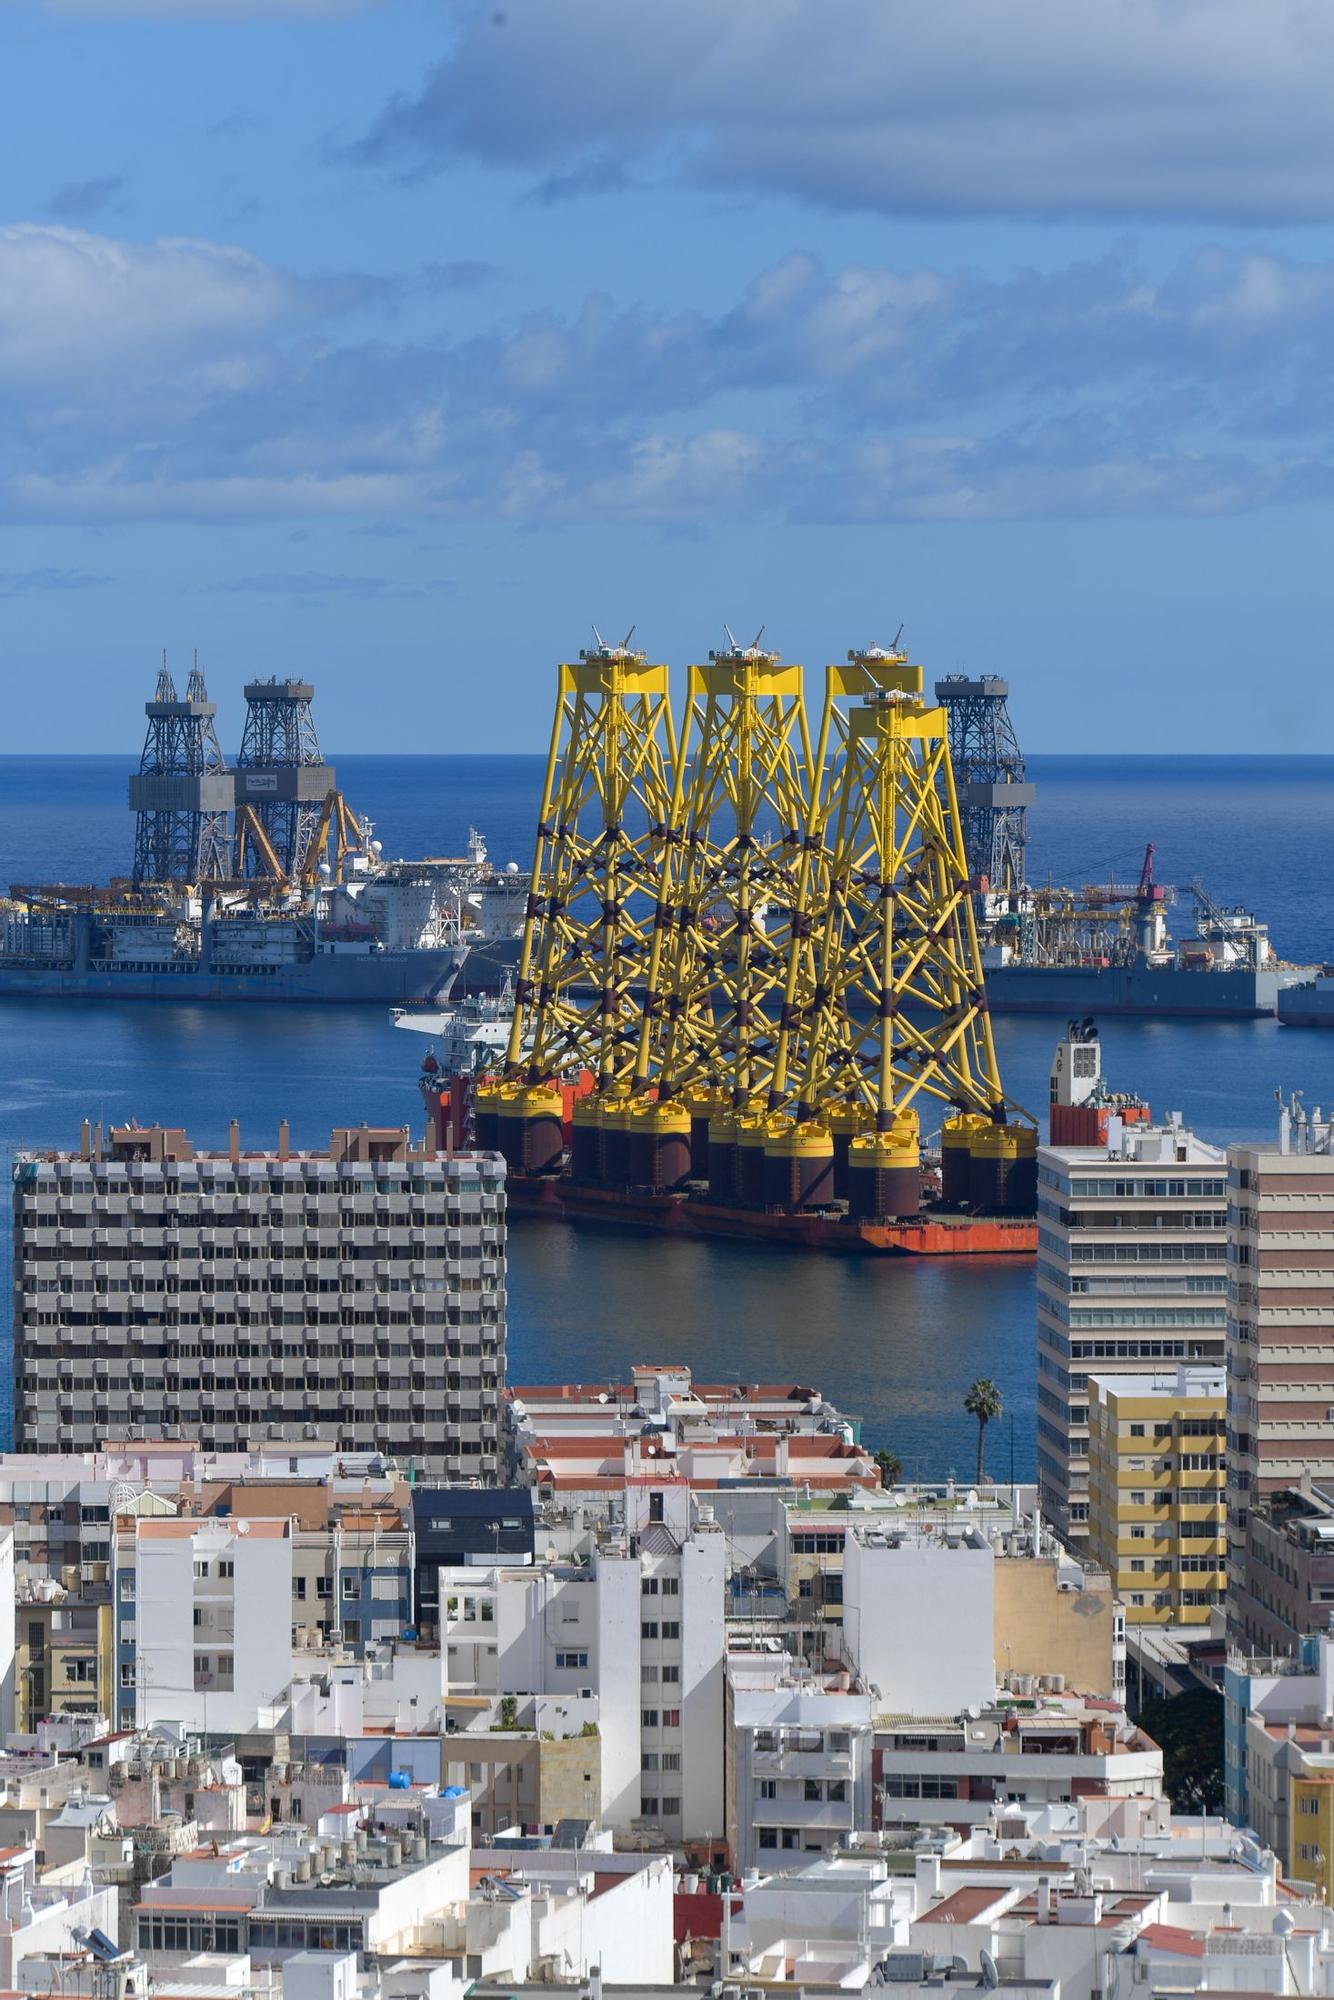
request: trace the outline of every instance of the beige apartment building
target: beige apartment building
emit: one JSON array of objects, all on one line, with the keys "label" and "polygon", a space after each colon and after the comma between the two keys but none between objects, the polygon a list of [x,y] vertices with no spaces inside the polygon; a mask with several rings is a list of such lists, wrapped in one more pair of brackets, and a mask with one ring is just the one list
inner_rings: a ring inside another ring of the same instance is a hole
[{"label": "beige apartment building", "polygon": [[490,1153],[440,1157],[399,1128],[335,1129],[326,1151],[296,1151],[282,1126],[274,1152],[242,1152],[235,1124],[226,1151],[199,1151],[179,1129],[128,1126],[102,1136],[85,1125],[79,1152],[24,1153],[14,1163],[13,1306],[16,1449],[30,1453],[84,1452],[109,1439],[148,1435],[190,1436],[206,1450],[242,1448],[259,1439],[324,1440],[336,1451],[385,1453],[420,1478],[500,1482],[500,1401],[505,1385],[505,1206],[503,1161]]},{"label": "beige apartment building", "polygon": [[1248,1573],[1256,1557],[1249,1550],[1251,1509],[1304,1481],[1334,1481],[1334,1149],[1334,1124],[1306,1116],[1297,1105],[1282,1111],[1276,1145],[1236,1144],[1229,1149],[1228,1486],[1230,1499],[1229,1552],[1232,1623],[1237,1630],[1242,1599],[1264,1596],[1264,1579]]}]

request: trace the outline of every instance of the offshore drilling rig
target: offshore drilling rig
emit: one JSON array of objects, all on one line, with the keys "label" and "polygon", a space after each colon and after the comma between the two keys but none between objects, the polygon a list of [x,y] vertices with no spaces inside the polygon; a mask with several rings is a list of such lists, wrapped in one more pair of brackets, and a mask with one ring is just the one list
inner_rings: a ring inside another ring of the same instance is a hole
[{"label": "offshore drilling rig", "polygon": [[[673,713],[667,667],[624,645],[601,644],[561,667],[504,1069],[476,1086],[475,1140],[506,1155],[515,1203],[851,1249],[1028,1250],[1036,1197],[1036,1127],[1003,1093],[988,1014],[973,909],[979,884],[968,868],[944,708],[924,700],[922,670],[898,649],[868,648],[827,669],[816,728],[809,726],[801,671],[761,645],[730,646],[690,669],[679,729]],[[923,1135],[939,1122],[939,1181],[923,1173]]]}]

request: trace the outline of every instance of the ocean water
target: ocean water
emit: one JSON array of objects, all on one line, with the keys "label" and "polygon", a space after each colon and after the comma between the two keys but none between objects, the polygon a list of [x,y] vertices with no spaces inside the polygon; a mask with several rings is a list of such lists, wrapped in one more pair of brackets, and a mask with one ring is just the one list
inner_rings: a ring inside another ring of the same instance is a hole
[{"label": "ocean water", "polygon": [[[637,1360],[685,1359],[701,1379],[806,1381],[863,1420],[865,1437],[931,1477],[971,1468],[975,1430],[960,1405],[969,1380],[986,1372],[1001,1383],[1007,1409],[989,1444],[996,1470],[1031,1476],[1034,1458],[1033,1269],[1021,1260],[845,1260],[734,1245],[686,1242],[522,1219],[510,1231],[510,1381],[609,1380]],[[386,1009],[0,1001],[0,1150],[75,1142],[82,1116],[184,1124],[200,1143],[221,1143],[233,1115],[252,1144],[268,1143],[285,1115],[298,1143],[321,1143],[334,1122],[419,1123],[420,1038],[393,1029]],[[1030,872],[1035,880],[1133,879],[1152,839],[1158,879],[1183,884],[1199,876],[1216,901],[1245,903],[1268,921],[1278,950],[1293,961],[1334,959],[1326,858],[1334,848],[1334,759],[1046,759],[1031,760],[1039,801],[1030,818]],[[1276,1089],[1304,1088],[1308,1104],[1334,1104],[1334,1035],[1274,1024],[1107,1021],[1102,1030],[1107,1074],[1219,1141],[1271,1132]],[[350,802],[371,814],[388,853],[461,853],[470,824],[486,832],[494,860],[526,863],[542,770],[538,757],[333,757]],[[0,758],[0,882],[95,880],[129,869],[132,823],[124,802],[130,759]],[[1040,1113],[1058,1021],[1000,1018],[996,1025],[1006,1089]],[[8,1383],[0,1372],[0,1436],[8,1421]]]}]

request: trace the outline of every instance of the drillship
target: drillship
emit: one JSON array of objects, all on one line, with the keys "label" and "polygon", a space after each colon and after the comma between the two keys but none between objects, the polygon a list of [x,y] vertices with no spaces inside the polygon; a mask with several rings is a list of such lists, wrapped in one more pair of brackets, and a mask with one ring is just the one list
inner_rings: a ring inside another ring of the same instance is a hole
[{"label": "drillship", "polygon": [[504,922],[515,887],[487,867],[484,842],[474,833],[466,858],[414,861],[386,860],[369,822],[350,811],[318,746],[311,709],[313,686],[301,680],[254,681],[246,686],[247,718],[237,765],[229,769],[219,747],[212,704],[197,662],[181,698],[164,663],[147,710],[148,730],[140,766],[128,786],[137,829],[132,874],[100,887],[15,885],[0,903],[0,997],[110,997],[183,1001],[264,1001],[439,1003],[446,999],[475,938]]},{"label": "drillship", "polygon": [[950,747],[970,871],[977,885],[975,904],[989,1009],[994,1013],[1135,1015],[1144,1017],[1289,1018],[1287,994],[1312,978],[1315,968],[1284,963],[1273,950],[1265,925],[1246,909],[1217,905],[1197,880],[1184,890],[1194,917],[1192,934],[1175,940],[1168,927],[1168,908],[1179,900],[1175,887],[1155,881],[1152,843],[1146,849],[1139,879],[1066,888],[1035,888],[1026,881],[1027,812],[1035,796],[1008,712],[1008,682],[996,676],[949,676],[936,684],[936,698],[947,710]]}]

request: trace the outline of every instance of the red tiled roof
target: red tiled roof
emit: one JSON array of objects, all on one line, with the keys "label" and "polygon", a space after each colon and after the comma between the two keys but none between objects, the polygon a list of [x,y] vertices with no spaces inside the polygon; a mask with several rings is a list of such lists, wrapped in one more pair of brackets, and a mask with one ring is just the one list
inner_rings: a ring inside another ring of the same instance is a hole
[{"label": "red tiled roof", "polygon": [[920,1917],[918,1922],[937,1922],[970,1923],[975,1921],[998,1902],[1008,1892],[1003,1886],[969,1885],[958,1889]]},{"label": "red tiled roof", "polygon": [[1161,1923],[1146,1925],[1139,1933],[1139,1939],[1160,1950],[1179,1955],[1200,1958],[1204,1955],[1205,1941],[1201,1936],[1182,1927]]}]

